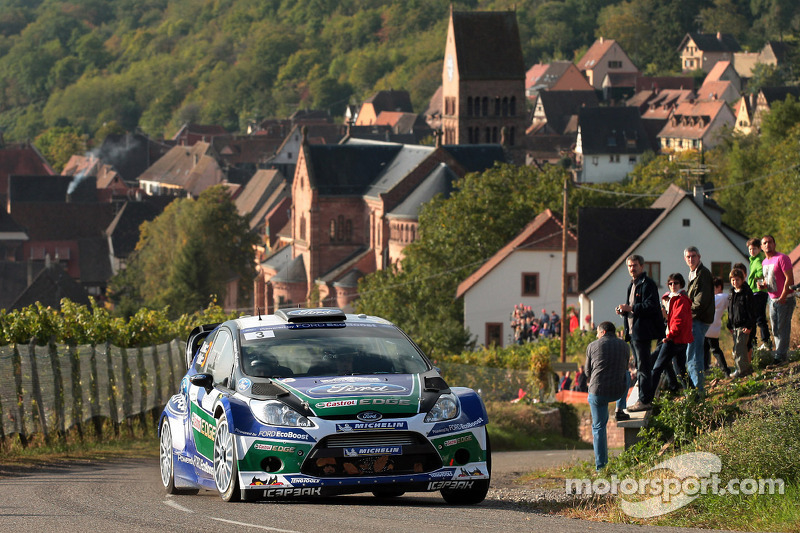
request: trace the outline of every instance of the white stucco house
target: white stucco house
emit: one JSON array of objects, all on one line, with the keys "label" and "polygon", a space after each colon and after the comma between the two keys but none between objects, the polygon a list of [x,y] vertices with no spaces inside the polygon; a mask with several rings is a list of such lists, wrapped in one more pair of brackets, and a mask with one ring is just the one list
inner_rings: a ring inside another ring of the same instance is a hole
[{"label": "white stucco house", "polygon": [[[459,285],[456,297],[464,297],[464,323],[479,344],[505,346],[513,343],[513,333],[510,328],[510,317],[515,305],[521,303],[532,308],[538,318],[543,308],[561,314],[562,266],[562,221],[548,209],[541,213],[513,239]],[[575,251],[577,246],[576,234],[569,230],[567,239],[568,305],[578,306]]]},{"label": "white stucco house", "polygon": [[721,222],[722,209],[712,200],[706,198],[701,187],[696,187],[692,194],[672,184],[648,209],[627,210],[623,209],[584,209],[579,213],[578,233],[579,245],[578,249],[580,300],[580,315],[582,322],[588,315],[595,324],[608,320],[621,327],[622,319],[613,312],[617,304],[624,303],[625,293],[630,281],[625,262],[628,255],[637,254],[644,258],[646,271],[653,277],[662,292],[666,292],[666,278],[670,273],[679,272],[687,279],[688,269],[683,257],[684,248],[695,245],[699,250],[702,262],[712,273],[726,281],[732,265],[738,262],[748,265],[747,237]]}]

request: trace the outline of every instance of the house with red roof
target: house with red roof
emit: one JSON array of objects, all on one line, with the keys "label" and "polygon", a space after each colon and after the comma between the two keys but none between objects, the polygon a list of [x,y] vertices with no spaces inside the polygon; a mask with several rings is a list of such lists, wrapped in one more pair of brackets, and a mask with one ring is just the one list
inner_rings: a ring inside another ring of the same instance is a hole
[{"label": "house with red roof", "polygon": [[707,34],[690,32],[685,35],[677,49],[680,54],[682,69],[683,73],[698,70],[709,72],[718,61],[733,61],[735,53],[740,51],[739,43],[733,35],[725,33]]},{"label": "house with red roof", "polygon": [[525,88],[526,97],[533,99],[542,91],[595,91],[578,68],[571,61],[552,61],[546,64],[541,63],[533,65],[526,73]]},{"label": "house with red roof", "polygon": [[616,40],[599,37],[577,63],[577,67],[584,75],[593,88],[599,90],[603,88],[603,83],[608,74],[633,73],[639,74],[639,70]]},{"label": "house with red roof", "polygon": [[7,203],[9,183],[9,175],[29,175],[33,176],[44,175],[55,175],[55,172],[36,147],[30,143],[11,143],[7,144],[3,142],[2,134],[0,132],[0,204],[5,208]]},{"label": "house with red roof", "polygon": [[[563,226],[561,217],[547,209],[538,215],[514,238],[459,284],[456,294],[457,298],[464,298],[464,324],[475,337],[476,342],[481,345],[507,346],[513,343],[513,332],[509,326],[510,314],[516,304],[521,303],[534,309],[561,310],[562,250]],[[577,235],[568,229],[567,236],[568,305],[578,305],[576,264]]]},{"label": "house with red roof", "polygon": [[695,150],[699,152],[712,148],[720,142],[721,133],[726,129],[733,130],[736,118],[727,103],[721,100],[703,101],[691,101],[687,100],[677,105],[658,136],[661,152],[678,152],[690,150]]}]

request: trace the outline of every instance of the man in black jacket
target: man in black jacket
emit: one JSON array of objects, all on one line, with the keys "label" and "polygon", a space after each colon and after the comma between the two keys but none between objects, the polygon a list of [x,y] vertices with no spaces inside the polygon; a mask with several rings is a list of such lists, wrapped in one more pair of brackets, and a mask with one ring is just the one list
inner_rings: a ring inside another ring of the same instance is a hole
[{"label": "man in black jacket", "polygon": [[654,360],[651,358],[652,341],[663,338],[665,330],[657,284],[644,272],[644,258],[639,255],[630,255],[626,260],[627,269],[632,279],[626,294],[626,303],[617,306],[616,312],[622,316],[625,336],[625,340],[630,342],[637,370],[637,380],[639,388],[639,402],[644,403],[643,392],[649,389]]}]

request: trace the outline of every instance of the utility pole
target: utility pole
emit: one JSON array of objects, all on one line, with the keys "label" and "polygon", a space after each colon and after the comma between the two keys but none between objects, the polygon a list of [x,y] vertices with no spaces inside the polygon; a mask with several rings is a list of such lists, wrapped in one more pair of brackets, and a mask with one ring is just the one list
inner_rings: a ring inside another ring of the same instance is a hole
[{"label": "utility pole", "polygon": [[560,359],[562,363],[566,363],[566,339],[568,324],[566,315],[567,301],[567,243],[568,219],[567,215],[568,203],[568,196],[569,174],[564,177],[563,194],[562,231],[562,276],[561,299]]}]

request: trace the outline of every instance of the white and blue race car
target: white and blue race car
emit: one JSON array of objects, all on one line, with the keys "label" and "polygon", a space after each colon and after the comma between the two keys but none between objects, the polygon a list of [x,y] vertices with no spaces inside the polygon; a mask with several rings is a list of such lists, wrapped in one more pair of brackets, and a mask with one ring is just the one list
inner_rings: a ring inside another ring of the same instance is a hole
[{"label": "white and blue race car", "polygon": [[491,475],[491,451],[486,427],[488,417],[481,398],[470,388],[449,387],[418,347],[396,326],[382,318],[344,313],[334,308],[278,310],[275,315],[246,317],[196,328],[187,340],[187,373],[164,409],[159,425],[161,480],[168,493],[196,493],[200,489],[216,490],[225,501],[322,496],[368,492],[380,497],[392,497],[415,491],[439,491],[449,504],[477,504],[486,498]]}]

